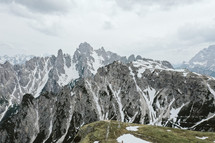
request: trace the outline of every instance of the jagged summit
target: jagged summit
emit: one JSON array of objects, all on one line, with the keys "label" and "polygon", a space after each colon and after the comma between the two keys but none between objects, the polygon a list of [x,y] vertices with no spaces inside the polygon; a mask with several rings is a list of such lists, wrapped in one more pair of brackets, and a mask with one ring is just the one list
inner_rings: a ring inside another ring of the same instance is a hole
[{"label": "jagged summit", "polygon": [[12,67],[12,64],[8,61],[4,61],[6,62],[2,65],[6,68]]},{"label": "jagged summit", "polygon": [[93,49],[89,43],[85,42],[80,44],[78,49],[77,50],[81,52],[83,54],[91,54],[89,53],[93,51]]},{"label": "jagged summit", "polygon": [[17,55],[11,56],[11,57],[6,55],[2,56],[0,56],[0,64],[3,64],[7,61],[14,65],[18,64],[19,65],[23,64],[27,61],[34,57],[33,55],[25,55],[21,54],[23,55]]},{"label": "jagged summit", "polygon": [[196,72],[202,74],[213,76],[215,76],[215,45],[213,45],[209,46],[209,47],[202,50],[195,55],[188,63],[184,63],[182,66],[182,68],[186,68],[194,72]]},{"label": "jagged summit", "polygon": [[62,49],[59,49],[58,52],[57,57],[63,57],[63,53]]}]

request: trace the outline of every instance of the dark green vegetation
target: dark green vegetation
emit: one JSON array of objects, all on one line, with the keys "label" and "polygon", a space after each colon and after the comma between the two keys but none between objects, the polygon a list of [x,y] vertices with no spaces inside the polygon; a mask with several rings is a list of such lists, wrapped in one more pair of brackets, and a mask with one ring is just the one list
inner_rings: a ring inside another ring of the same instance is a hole
[{"label": "dark green vegetation", "polygon": [[[118,122],[116,121],[99,121],[84,126],[80,129],[79,133],[75,136],[74,142],[88,143],[92,143],[95,141],[99,141],[99,143],[117,143],[117,138],[124,134],[130,134],[134,135],[134,136],[147,141],[155,143],[208,143],[212,142],[211,143],[215,141],[215,133],[211,132],[201,132],[186,130],[176,129],[172,128],[162,127],[147,125],[134,124]],[[130,126],[139,126],[138,131],[129,131],[125,128]],[[203,140],[197,138],[197,137],[209,137]]]}]

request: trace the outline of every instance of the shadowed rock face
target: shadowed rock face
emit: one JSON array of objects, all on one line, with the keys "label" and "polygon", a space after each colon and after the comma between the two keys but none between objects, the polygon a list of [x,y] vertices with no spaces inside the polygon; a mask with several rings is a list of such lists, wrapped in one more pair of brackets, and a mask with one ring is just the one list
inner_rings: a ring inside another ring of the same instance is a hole
[{"label": "shadowed rock face", "polygon": [[7,111],[10,111],[0,124],[0,133],[1,135],[0,142],[24,142],[43,142],[47,143],[52,142],[60,142],[67,143],[72,142],[80,127],[89,123],[100,120],[116,120],[126,122],[166,126],[205,131],[214,131],[215,119],[215,80],[211,78],[186,71],[178,70],[173,70],[161,62],[149,60],[140,60],[125,64],[121,62],[115,62],[104,67],[99,68],[95,76],[74,80],[67,85],[60,89],[58,93],[43,92],[39,97],[35,98],[31,95],[25,95],[21,103],[18,107],[14,107]]}]

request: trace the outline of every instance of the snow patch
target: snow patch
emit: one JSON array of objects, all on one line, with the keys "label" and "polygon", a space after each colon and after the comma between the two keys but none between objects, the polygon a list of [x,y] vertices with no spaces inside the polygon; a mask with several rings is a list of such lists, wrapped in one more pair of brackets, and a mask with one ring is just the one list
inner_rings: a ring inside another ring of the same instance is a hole
[{"label": "snow patch", "polygon": [[188,72],[184,72],[183,75],[185,78],[188,74]]},{"label": "snow patch", "polygon": [[138,131],[139,126],[130,126],[125,128],[127,129],[125,130],[132,131]]},{"label": "snow patch", "polygon": [[69,83],[72,79],[77,79],[79,76],[79,74],[75,67],[75,66],[72,62],[72,65],[68,68],[65,63],[64,66],[65,74],[63,74],[60,76],[59,77],[58,84],[62,86],[64,86]]},{"label": "snow patch", "polygon": [[203,61],[205,62],[193,62],[194,65],[206,66],[207,65],[207,61]]},{"label": "snow patch", "polygon": [[94,51],[93,50],[92,57],[94,58],[94,62],[92,63],[93,67],[93,70],[91,71],[94,75],[95,74],[97,73],[97,69],[103,66],[102,62],[104,61],[104,58],[100,56],[98,56],[98,54]]},{"label": "snow patch", "polygon": [[[42,90],[47,82],[49,77],[48,76],[49,72],[51,69],[48,70],[48,60],[47,60],[45,65],[46,69],[45,67],[43,72],[46,72],[41,82],[39,84],[38,82],[38,87],[34,97],[37,98],[40,94]],[[32,86],[29,92],[31,93],[32,91],[33,86]],[[35,85],[35,77],[34,80],[33,85]],[[35,71],[34,76],[36,73]],[[35,69],[36,71],[36,68]]]},{"label": "snow patch", "polygon": [[121,142],[126,143],[151,143],[147,141],[142,139],[138,138],[131,134],[125,134],[117,138],[117,142],[119,143],[123,143]]},{"label": "snow patch", "polygon": [[172,118],[175,123],[177,116],[178,118],[178,114],[184,105],[184,103],[182,106],[176,109],[174,108],[171,109],[170,114],[170,118],[171,120]]},{"label": "snow patch", "polygon": [[121,116],[121,121],[124,122],[124,117],[123,106],[121,102],[121,97],[120,99],[119,95],[121,91],[120,88],[117,92],[112,89],[112,85],[110,83],[109,86],[114,96],[117,101],[119,107],[119,111]]},{"label": "snow patch", "polygon": [[153,103],[153,101],[156,96],[155,93],[156,95],[156,90],[152,88],[149,87],[143,91],[138,85],[136,79],[135,80],[135,75],[132,70],[130,66],[129,68],[130,72],[130,75],[132,75],[134,82],[136,86],[137,91],[142,95],[146,103],[149,110],[150,122],[149,124],[151,125],[155,124],[156,114],[155,110],[154,110],[152,105]]},{"label": "snow patch", "polygon": [[14,104],[12,104],[12,98],[14,97],[11,97],[8,101],[9,105],[8,103],[8,107],[7,105],[4,111],[4,113],[3,111],[0,115],[0,122],[2,120],[9,108],[10,107]]},{"label": "snow patch", "polygon": [[204,140],[208,138],[209,137],[203,137],[205,136],[201,137],[196,136],[197,140],[198,139]]}]

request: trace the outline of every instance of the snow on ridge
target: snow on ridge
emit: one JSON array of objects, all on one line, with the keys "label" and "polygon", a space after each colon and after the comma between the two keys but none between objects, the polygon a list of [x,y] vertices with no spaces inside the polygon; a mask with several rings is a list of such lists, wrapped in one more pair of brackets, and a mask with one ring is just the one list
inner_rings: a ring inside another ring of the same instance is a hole
[{"label": "snow on ridge", "polygon": [[206,66],[207,65],[207,61],[203,61],[205,62],[193,62],[194,65]]},{"label": "snow on ridge", "polygon": [[140,78],[143,76],[141,75],[144,71],[145,72],[146,69],[148,69],[152,72],[156,69],[168,71],[172,71],[179,72],[183,73],[183,76],[186,77],[189,72],[190,71],[188,71],[184,69],[173,69],[166,66],[162,65],[163,64],[156,61],[152,61],[148,60],[149,61],[143,60],[136,60],[138,61],[134,61],[132,62],[134,67],[138,69],[137,72],[139,73],[137,74],[138,78]]},{"label": "snow on ridge", "polygon": [[155,69],[169,69],[169,68],[156,61],[146,60],[139,60],[132,62],[134,66],[134,67],[138,68],[142,67],[141,68],[153,69],[157,68]]},{"label": "snow on ridge", "polygon": [[70,67],[67,67],[65,63],[64,66],[65,74],[61,74],[60,78],[59,76],[58,84],[62,86],[66,85],[67,84],[73,79],[77,79],[79,76],[79,74],[75,67],[75,64],[72,63]]},{"label": "snow on ridge", "polygon": [[90,71],[95,75],[96,74],[98,69],[103,66],[104,66],[102,62],[104,61],[104,58],[103,57],[98,55],[95,51],[93,51],[92,56],[94,58],[94,62],[92,62],[92,66],[94,66],[91,68],[94,68]]},{"label": "snow on ridge", "polygon": [[22,54],[18,55],[11,56],[3,55],[5,56],[0,56],[0,64],[3,64],[7,61],[14,65],[19,64],[23,64],[27,61],[33,58],[35,56],[31,55],[27,55]]},{"label": "snow on ridge", "polygon": [[[44,67],[45,67],[43,72],[45,73],[45,74],[41,81],[38,85],[38,88],[37,89],[34,97],[37,98],[40,94],[42,90],[47,82],[49,77],[48,76],[49,72],[51,69],[52,68],[48,69],[48,64],[49,60],[47,60]],[[34,85],[35,83],[35,77],[34,79]],[[31,87],[31,90],[34,90],[32,88],[34,87]],[[36,71],[36,68],[35,69]],[[34,74],[35,76],[35,73]]]}]

